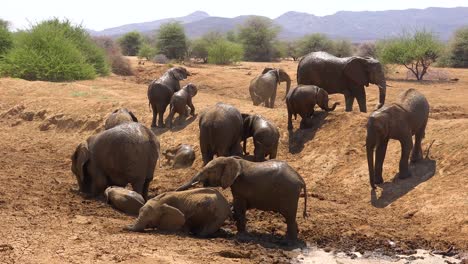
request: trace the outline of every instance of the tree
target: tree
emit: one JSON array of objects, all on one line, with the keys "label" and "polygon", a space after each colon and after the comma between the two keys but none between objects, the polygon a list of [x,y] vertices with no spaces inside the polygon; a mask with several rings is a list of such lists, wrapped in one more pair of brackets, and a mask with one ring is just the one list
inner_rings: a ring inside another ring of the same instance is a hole
[{"label": "tree", "polygon": [[135,31],[131,31],[124,35],[119,39],[119,43],[120,47],[122,50],[123,55],[130,56],[136,56],[140,50],[142,43],[142,38],[141,34]]},{"label": "tree", "polygon": [[187,49],[187,41],[184,30],[183,26],[178,22],[172,22],[161,25],[161,26],[158,32],[156,46],[159,51],[170,59],[183,59]]},{"label": "tree", "polygon": [[143,43],[138,53],[138,57],[140,58],[144,58],[149,61],[151,59],[157,54],[157,50],[151,46],[151,45],[147,43]]},{"label": "tree", "polygon": [[422,80],[429,67],[438,57],[441,53],[442,49],[442,44],[437,39],[433,33],[423,30],[421,31],[416,31],[413,35],[405,34],[401,37],[384,41],[380,41],[377,48],[380,61],[385,64],[391,63],[404,65],[409,70],[413,73],[417,80]]},{"label": "tree", "polygon": [[449,62],[452,67],[464,68],[468,68],[468,26],[459,29],[455,32],[454,36],[450,42],[448,50],[449,50]]},{"label": "tree", "polygon": [[272,21],[266,18],[260,17],[252,17],[246,21],[244,25],[240,27],[238,37],[240,41],[243,45],[244,51],[244,59],[251,61],[272,61],[277,53],[274,47],[274,43],[278,34],[280,30],[277,26],[273,25]]},{"label": "tree", "polygon": [[13,40],[12,35],[9,31],[8,28],[9,24],[8,21],[2,20],[0,18],[0,58],[5,54],[6,54],[8,50],[10,50],[13,46]]},{"label": "tree", "polygon": [[352,55],[352,45],[350,41],[346,40],[338,40],[334,42],[333,47],[333,54],[338,57],[348,57]]},{"label": "tree", "polygon": [[318,33],[314,33],[316,34],[307,35],[300,39],[298,45],[298,53],[301,57],[311,52],[322,51],[332,53],[334,52],[334,48],[333,41],[329,39],[326,35]]},{"label": "tree", "polygon": [[241,60],[243,54],[243,50],[241,45],[222,39],[220,39],[211,45],[208,50],[208,62],[214,64],[223,64],[221,65],[229,64],[237,62]]},{"label": "tree", "polygon": [[202,59],[205,64],[208,60],[208,49],[214,44],[223,39],[223,37],[221,33],[217,32],[208,32],[200,38],[196,40],[194,40],[191,44],[191,55],[195,58]]},{"label": "tree", "polygon": [[362,43],[358,46],[357,55],[363,57],[371,57],[375,58],[376,56],[376,48],[375,43],[371,42],[365,42],[363,43]]}]

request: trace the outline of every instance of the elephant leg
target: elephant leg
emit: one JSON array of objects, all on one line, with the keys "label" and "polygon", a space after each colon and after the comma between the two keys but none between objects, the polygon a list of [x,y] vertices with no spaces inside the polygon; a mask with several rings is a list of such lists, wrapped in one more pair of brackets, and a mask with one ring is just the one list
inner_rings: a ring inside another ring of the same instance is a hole
[{"label": "elephant leg", "polygon": [[170,124],[168,124],[170,129],[171,127],[172,129],[172,124],[175,113],[174,108],[171,108],[170,111],[167,122]]},{"label": "elephant leg", "polygon": [[287,230],[286,236],[288,240],[297,240],[298,228],[295,214],[293,217],[292,215],[290,216],[284,217],[286,218]]},{"label": "elephant leg", "polygon": [[148,199],[148,191],[151,180],[152,182],[152,177],[151,179],[147,178],[144,183],[142,189],[142,193],[141,193],[145,201],[149,200]]},{"label": "elephant leg", "polygon": [[364,87],[359,87],[359,88],[354,90],[353,94],[355,97],[357,101],[359,106],[360,112],[367,112],[366,99],[366,93]]},{"label": "elephant leg", "polygon": [[246,231],[246,218],[245,216],[247,208],[246,201],[235,197],[233,201],[234,213],[234,218],[236,222],[236,225],[238,233],[242,233]]},{"label": "elephant leg", "polygon": [[375,172],[375,176],[374,180],[375,184],[380,184],[384,182],[382,176],[383,164],[385,157],[388,144],[388,140],[384,140],[386,141],[382,142],[377,146],[376,151]]},{"label": "elephant leg", "polygon": [[423,159],[422,146],[421,147],[422,141],[423,137],[424,139],[425,134],[425,130],[426,124],[424,124],[424,125],[415,135],[415,143],[412,150],[411,157],[411,162],[416,162]]},{"label": "elephant leg", "polygon": [[276,97],[276,88],[270,98],[270,106],[268,107],[273,108],[274,108],[274,105]]},{"label": "elephant leg", "polygon": [[273,147],[272,148],[269,153],[269,159],[276,159],[277,153],[277,145],[276,145]]},{"label": "elephant leg", "polygon": [[206,149],[201,151],[202,153],[202,157],[204,165],[206,165],[209,161],[213,160],[214,154],[214,153],[211,149],[207,148]]},{"label": "elephant leg", "polygon": [[152,106],[153,117],[152,120],[151,127],[156,127],[156,120],[158,112],[157,107],[153,105]]},{"label": "elephant leg", "polygon": [[257,143],[254,150],[254,155],[255,161],[259,162],[264,161],[265,161],[265,152],[262,146],[258,146]]},{"label": "elephant leg", "polygon": [[163,110],[162,108],[159,112],[159,115],[158,126],[162,128],[166,127],[165,126],[163,118],[164,117],[165,109],[164,107]]},{"label": "elephant leg", "polygon": [[408,132],[407,136],[401,140],[400,139],[402,153],[401,151],[401,157],[399,165],[399,178],[403,179],[406,178],[410,177],[411,175],[409,168],[409,159],[410,153],[413,147],[412,137],[410,132]]},{"label": "elephant leg", "polygon": [[292,130],[293,129],[292,120],[292,113],[290,109],[290,108],[289,106],[287,110],[288,114],[288,130]]},{"label": "elephant leg", "polygon": [[354,98],[353,94],[352,96],[349,92],[345,92],[347,93],[344,93],[345,99],[345,111],[347,112],[351,112],[353,107]]}]

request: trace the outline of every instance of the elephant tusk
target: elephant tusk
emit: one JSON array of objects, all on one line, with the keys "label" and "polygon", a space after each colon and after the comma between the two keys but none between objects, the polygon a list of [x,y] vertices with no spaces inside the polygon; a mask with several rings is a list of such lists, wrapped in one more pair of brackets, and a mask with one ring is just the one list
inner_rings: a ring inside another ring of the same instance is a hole
[{"label": "elephant tusk", "polygon": [[196,181],[194,182],[190,185],[191,187],[196,185],[201,181]]}]

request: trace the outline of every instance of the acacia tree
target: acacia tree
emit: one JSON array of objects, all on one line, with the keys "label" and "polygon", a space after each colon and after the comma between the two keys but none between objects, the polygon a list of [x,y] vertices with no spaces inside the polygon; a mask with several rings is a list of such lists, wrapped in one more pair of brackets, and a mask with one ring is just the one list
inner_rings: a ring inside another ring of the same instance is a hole
[{"label": "acacia tree", "polygon": [[161,25],[159,30],[157,36],[156,46],[158,51],[166,56],[170,59],[183,59],[186,53],[187,49],[187,39],[184,30],[183,26],[178,22],[172,22]]},{"label": "acacia tree", "polygon": [[421,31],[417,31],[412,35],[405,34],[402,37],[379,42],[377,48],[380,61],[385,64],[390,63],[404,65],[407,69],[413,73],[417,80],[423,80],[423,78],[431,64],[438,58],[442,50],[442,44],[437,39],[433,33],[423,30]]},{"label": "acacia tree", "polygon": [[466,27],[461,28],[456,31],[454,36],[449,45],[449,58],[450,62],[449,62],[452,67],[468,68],[468,26],[464,26]]},{"label": "acacia tree", "polygon": [[121,48],[123,54],[129,56],[133,56],[137,55],[142,44],[142,38],[141,34],[135,31],[128,33],[121,37],[118,41]]},{"label": "acacia tree", "polygon": [[279,27],[274,25],[271,20],[261,17],[252,17],[246,21],[244,25],[240,27],[238,37],[239,41],[242,43],[244,50],[244,59],[251,61],[272,61],[278,53],[274,46],[277,36],[280,30]]},{"label": "acacia tree", "polygon": [[307,35],[300,39],[299,42],[299,48],[298,46],[300,56],[303,56],[311,52],[322,51],[333,53],[334,49],[334,45],[333,41],[326,36],[326,35],[318,33],[314,33],[314,34]]},{"label": "acacia tree", "polygon": [[218,32],[208,32],[200,38],[195,40],[191,42],[191,55],[195,58],[201,59],[204,63],[207,63],[208,59],[208,51],[210,47],[214,44],[219,42],[220,40],[224,39],[222,34]]}]

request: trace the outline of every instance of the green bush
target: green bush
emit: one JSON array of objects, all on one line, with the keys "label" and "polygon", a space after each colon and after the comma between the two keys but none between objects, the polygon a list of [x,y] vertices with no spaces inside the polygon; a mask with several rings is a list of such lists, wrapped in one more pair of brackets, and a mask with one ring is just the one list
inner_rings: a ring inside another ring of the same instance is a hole
[{"label": "green bush", "polygon": [[161,25],[161,26],[158,32],[157,39],[156,47],[160,53],[166,55],[170,59],[175,59],[179,60],[183,59],[186,53],[187,49],[187,41],[184,30],[183,26],[178,22],[171,22]]},{"label": "green bush", "polygon": [[108,74],[109,70],[104,51],[98,47],[91,39],[86,31],[80,26],[74,26],[68,21],[61,21],[57,19],[42,22],[34,26],[29,30],[17,34],[13,48],[5,57],[0,67],[8,75],[29,80],[65,81],[94,78],[98,74],[103,75]]},{"label": "green bush", "polygon": [[124,76],[128,76],[133,75],[133,72],[129,60],[122,55],[119,45],[117,45],[115,41],[108,37],[96,37],[92,39],[96,44],[104,50],[106,54],[108,63],[110,64],[111,71],[115,74]]},{"label": "green bush", "polygon": [[260,17],[252,17],[246,21],[244,25],[239,29],[238,40],[242,43],[244,50],[244,59],[250,61],[258,61],[265,62],[274,60],[279,56],[279,52],[275,48],[276,39],[280,29],[279,27],[274,25],[272,21],[266,18]]},{"label": "green bush", "polygon": [[200,38],[195,40],[191,42],[190,47],[190,56],[197,59],[201,59],[205,64],[208,60],[208,50],[210,47],[212,45],[223,39],[223,35],[217,32],[208,32]]},{"label": "green bush", "polygon": [[312,52],[323,51],[333,54],[334,50],[334,45],[333,41],[326,36],[326,35],[318,33],[313,34],[307,35],[300,39],[298,45],[298,49],[300,56],[303,56],[307,54]]},{"label": "green bush", "polygon": [[441,61],[438,60],[438,64],[441,65],[453,67],[458,68],[468,68],[468,25],[457,30],[452,38],[449,43],[442,57]]},{"label": "green bush", "polygon": [[9,32],[8,27],[8,22],[0,19],[0,58],[6,54],[8,50],[10,50],[11,49],[13,45],[13,41],[12,34]]},{"label": "green bush", "polygon": [[138,53],[138,57],[140,58],[144,58],[149,61],[150,60],[157,54],[157,52],[156,48],[153,47],[146,43],[144,43],[141,47]]},{"label": "green bush", "polygon": [[139,52],[140,49],[142,45],[142,38],[141,34],[135,31],[127,33],[125,35],[118,39],[119,44],[121,48],[123,54],[129,56],[136,56]]},{"label": "green bush", "polygon": [[238,44],[222,39],[217,41],[208,48],[208,62],[212,64],[217,64],[224,65],[233,63],[237,62],[241,60],[244,52],[242,46]]}]

